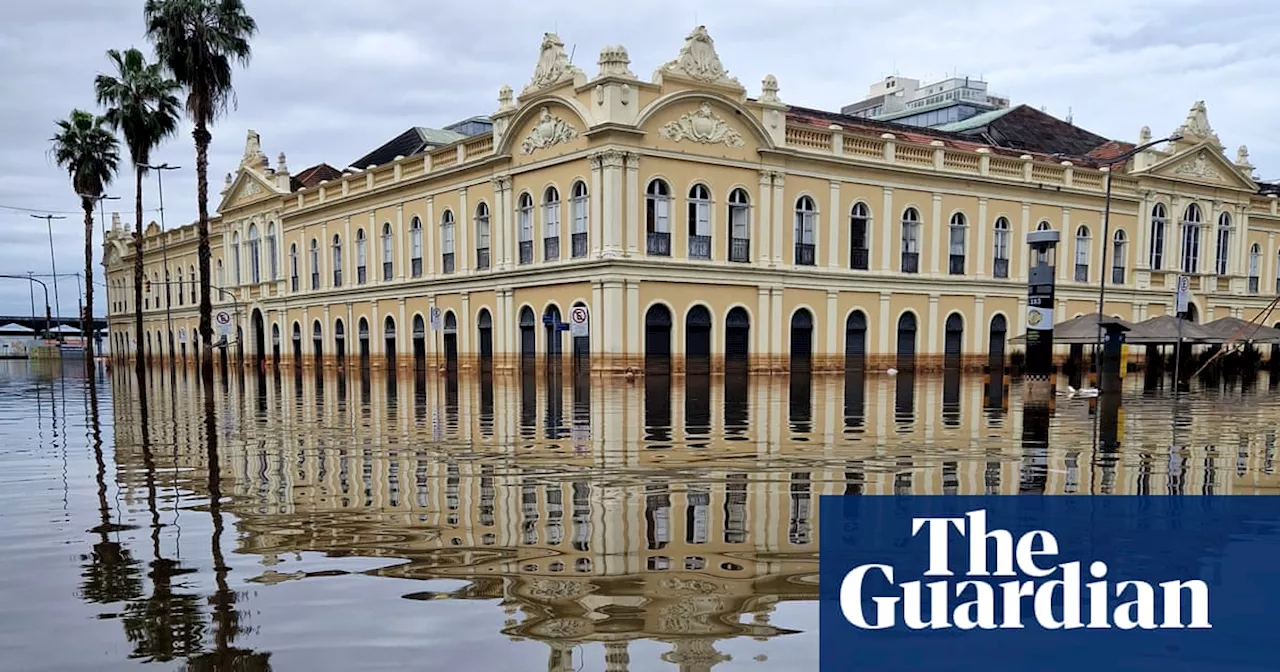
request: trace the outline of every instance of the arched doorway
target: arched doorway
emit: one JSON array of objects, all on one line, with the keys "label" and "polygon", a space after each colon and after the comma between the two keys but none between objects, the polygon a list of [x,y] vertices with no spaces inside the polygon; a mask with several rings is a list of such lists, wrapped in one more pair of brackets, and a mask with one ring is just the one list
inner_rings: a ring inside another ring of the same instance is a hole
[{"label": "arched doorway", "polygon": [[685,337],[686,370],[691,373],[704,373],[710,371],[712,317],[710,312],[705,306],[697,305],[688,310],[685,320]]},{"label": "arched doorway", "polygon": [[867,322],[866,316],[861,310],[855,310],[846,317],[845,351],[845,370],[865,370],[866,358],[866,344]]},{"label": "arched doorway", "polygon": [[523,362],[532,362],[536,355],[536,336],[535,327],[536,321],[534,313],[531,307],[525,305],[521,310],[519,316],[520,342],[520,355]]},{"label": "arched doorway", "polygon": [[420,314],[415,314],[412,321],[413,341],[413,350],[415,371],[425,369],[426,362],[425,341],[425,335],[426,331],[424,317]]},{"label": "arched doorway", "polygon": [[443,321],[443,338],[445,361],[448,367],[456,368],[458,363],[458,328],[456,314],[451,310],[445,313]]},{"label": "arched doorway", "polygon": [[396,363],[396,325],[393,317],[387,316],[384,321],[384,342],[385,352],[388,368],[394,368]]},{"label": "arched doorway", "polygon": [[1188,302],[1186,314],[1186,319],[1192,323],[1198,323],[1199,319],[1199,314],[1197,306],[1194,303]]},{"label": "arched doorway", "polygon": [[952,313],[947,318],[945,322],[944,352],[946,368],[955,368],[960,366],[963,347],[963,318],[957,313]]},{"label": "arched doorway", "polygon": [[997,365],[1002,368],[1005,355],[1005,350],[1007,339],[1007,319],[1002,315],[996,315],[991,319],[989,334],[989,347],[988,345],[989,359],[993,365]]},{"label": "arched doorway", "polygon": [[316,368],[323,366],[323,333],[320,321],[317,320],[313,322],[312,336],[313,344],[313,352]]},{"label": "arched doorway", "polygon": [[732,367],[736,370],[745,370],[748,364],[750,347],[750,316],[743,307],[733,307],[726,316],[725,325],[725,351],[726,371]]},{"label": "arched doorway", "polygon": [[293,364],[296,368],[302,366],[302,337],[300,323],[294,322],[292,329],[292,354]]},{"label": "arched doorway", "polygon": [[[589,362],[590,354],[590,334],[572,337],[572,352],[575,365],[585,364]],[[572,308],[586,308],[585,304],[581,302],[575,302]]]},{"label": "arched doorway", "polygon": [[914,313],[906,312],[899,318],[897,329],[897,369],[905,371],[913,370],[915,365],[917,321]]},{"label": "arched doorway", "polygon": [[486,308],[481,308],[477,319],[478,331],[479,355],[482,365],[491,364],[493,356],[493,330],[492,317],[490,311]]},{"label": "arched doorway", "polygon": [[[255,309],[251,316],[251,328],[254,341],[254,350],[255,364],[260,368],[266,356],[266,333],[263,315],[260,310]],[[171,353],[173,349],[173,335],[170,331],[170,349]]]},{"label": "arched doorway", "polygon": [[807,372],[811,370],[812,360],[813,330],[813,317],[809,310],[801,308],[792,314],[790,332],[790,371],[795,372]]},{"label": "arched doorway", "polygon": [[645,361],[646,369],[654,368],[665,370],[670,369],[672,316],[671,311],[663,304],[654,304],[646,311],[645,320]]},{"label": "arched doorway", "polygon": [[343,320],[339,319],[335,321],[334,329],[335,347],[335,359],[338,366],[342,367],[345,363],[346,344],[345,341],[345,326]]},{"label": "arched doorway", "polygon": [[370,338],[369,325],[368,321],[365,317],[361,317],[358,322],[358,342],[360,365],[363,368],[367,368],[370,363]]},{"label": "arched doorway", "polygon": [[557,360],[563,354],[562,343],[561,314],[557,305],[551,304],[545,310],[542,318],[545,334],[545,353],[548,361]]},{"label": "arched doorway", "polygon": [[[272,363],[274,367],[278,368],[280,364],[281,354],[281,337],[279,323],[273,323],[271,330],[272,338]],[[184,360],[185,358],[185,342],[182,346]]]}]

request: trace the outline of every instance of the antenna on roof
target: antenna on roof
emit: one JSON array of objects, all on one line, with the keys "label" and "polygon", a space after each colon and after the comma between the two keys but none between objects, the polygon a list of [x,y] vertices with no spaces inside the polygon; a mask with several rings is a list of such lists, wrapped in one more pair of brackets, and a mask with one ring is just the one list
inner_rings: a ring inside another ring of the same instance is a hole
[{"label": "antenna on roof", "polygon": [[571,51],[569,57],[569,63],[572,64],[574,56],[576,52],[576,43],[571,47]]},{"label": "antenna on roof", "polygon": [[1069,106],[1067,114],[1065,120],[1068,124],[1073,124],[1073,115],[1072,108]]}]

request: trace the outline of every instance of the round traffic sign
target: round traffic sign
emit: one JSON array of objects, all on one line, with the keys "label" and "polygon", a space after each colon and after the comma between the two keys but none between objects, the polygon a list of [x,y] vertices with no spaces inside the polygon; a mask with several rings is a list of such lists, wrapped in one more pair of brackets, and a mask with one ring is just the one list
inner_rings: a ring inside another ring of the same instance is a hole
[{"label": "round traffic sign", "polygon": [[219,325],[226,325],[231,323],[231,316],[229,312],[224,311],[220,311],[215,314],[215,319]]},{"label": "round traffic sign", "polygon": [[579,306],[571,309],[571,322],[578,324],[585,324],[588,319],[588,312],[586,308]]}]

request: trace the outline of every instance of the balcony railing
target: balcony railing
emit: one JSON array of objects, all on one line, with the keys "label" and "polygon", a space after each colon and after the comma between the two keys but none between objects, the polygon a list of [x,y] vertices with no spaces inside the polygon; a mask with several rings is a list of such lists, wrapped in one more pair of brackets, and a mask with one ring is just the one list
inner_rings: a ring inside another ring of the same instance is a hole
[{"label": "balcony railing", "polygon": [[868,270],[869,266],[869,250],[864,247],[855,247],[851,249],[851,268],[854,270]]},{"label": "balcony railing", "polygon": [[750,238],[739,238],[735,237],[730,239],[729,254],[729,261],[741,263],[750,263]]},{"label": "balcony railing", "polygon": [[1075,264],[1074,279],[1077,282],[1088,282],[1089,276],[1087,264]]},{"label": "balcony railing", "polygon": [[585,232],[576,232],[571,234],[571,254],[572,258],[579,258],[588,256],[588,234]]},{"label": "balcony railing", "polygon": [[950,254],[949,257],[949,274],[954,275],[963,275],[965,272],[965,255]]},{"label": "balcony railing", "polygon": [[1248,278],[1248,293],[1253,294],[1257,294],[1259,291],[1259,284],[1260,286],[1259,277],[1253,276]]},{"label": "balcony railing", "polygon": [[1006,258],[995,258],[993,264],[993,277],[998,278],[1008,278],[1009,266],[1009,260]]},{"label": "balcony railing", "polygon": [[688,257],[691,259],[699,259],[706,260],[711,258],[711,237],[702,235],[690,235],[688,241]]},{"label": "balcony railing", "polygon": [[1111,281],[1113,284],[1120,285],[1125,283],[1125,267],[1113,267]]},{"label": "balcony railing", "polygon": [[413,278],[421,277],[423,273],[423,266],[421,257],[415,257],[411,259],[411,274]]},{"label": "balcony railing", "polygon": [[544,238],[544,261],[554,261],[560,258],[559,236],[554,237],[548,237]]},{"label": "balcony railing", "polygon": [[664,256],[669,257],[671,253],[669,232],[648,232],[646,243],[646,251],[649,256]]},{"label": "balcony railing", "polygon": [[533,243],[531,240],[519,241],[519,264],[530,264],[533,260]]},{"label": "balcony railing", "polygon": [[358,284],[362,285],[367,282],[367,268],[364,266],[358,266],[357,269],[357,280]]},{"label": "balcony railing", "polygon": [[477,256],[476,266],[477,270],[484,270],[490,268],[490,250],[487,246],[482,248],[478,248],[476,252]]},{"label": "balcony railing", "polygon": [[442,254],[442,272],[445,274],[452,274],[455,269],[455,254],[451,252]]},{"label": "balcony railing", "polygon": [[388,281],[392,280],[393,276],[393,262],[387,261],[382,263],[383,271],[383,280]]},{"label": "balcony railing", "polygon": [[901,255],[901,271],[905,273],[919,273],[919,252],[903,252]]},{"label": "balcony railing", "polygon": [[814,266],[816,261],[816,252],[815,245],[811,244],[797,243],[795,246],[795,252],[794,261],[795,265]]},{"label": "balcony railing", "polygon": [[311,275],[311,290],[318,290],[320,287],[320,274],[317,272],[313,272]]}]

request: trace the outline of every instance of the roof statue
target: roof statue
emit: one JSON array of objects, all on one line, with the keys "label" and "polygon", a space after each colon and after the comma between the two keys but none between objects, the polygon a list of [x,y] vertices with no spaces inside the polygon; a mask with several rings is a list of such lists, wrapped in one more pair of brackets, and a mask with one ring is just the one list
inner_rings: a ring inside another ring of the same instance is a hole
[{"label": "roof statue", "polygon": [[762,81],[762,94],[759,100],[762,103],[780,103],[781,101],[778,95],[779,87],[776,77],[772,74],[767,74]]},{"label": "roof statue", "polygon": [[621,45],[607,46],[601,49],[598,63],[600,76],[618,76],[630,78],[636,77],[629,69],[630,58],[627,49]]},{"label": "roof statue", "polygon": [[1235,165],[1247,174],[1251,175],[1255,167],[1251,164],[1248,149],[1246,145],[1240,145],[1237,150]]},{"label": "roof statue", "polygon": [[264,168],[269,164],[266,156],[261,150],[259,133],[251,129],[247,131],[244,155],[241,165],[260,169]]},{"label": "roof statue", "polygon": [[1221,142],[1210,126],[1207,117],[1207,109],[1204,101],[1196,101],[1191,108],[1185,121],[1177,128],[1178,132],[1185,137],[1192,137],[1201,140],[1208,140],[1221,147]]},{"label": "roof statue", "polygon": [[659,69],[659,73],[669,73],[690,78],[698,82],[725,84],[741,87],[737,79],[728,76],[715,49],[713,40],[704,26],[697,26],[686,38],[685,43],[675,59],[665,64]]},{"label": "roof statue", "polygon": [[545,33],[541,46],[540,54],[532,78],[522,93],[527,93],[548,88],[566,81],[571,81],[579,70],[569,62],[568,56],[564,51],[564,44],[555,33]]}]

